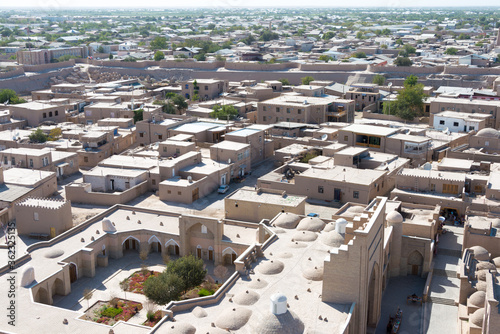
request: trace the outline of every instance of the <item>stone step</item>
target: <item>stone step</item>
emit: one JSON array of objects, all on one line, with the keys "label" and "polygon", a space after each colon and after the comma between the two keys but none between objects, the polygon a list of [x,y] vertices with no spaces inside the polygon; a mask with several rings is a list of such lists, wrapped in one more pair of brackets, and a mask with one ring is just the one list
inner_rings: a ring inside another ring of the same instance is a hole
[{"label": "stone step", "polygon": [[434,268],[433,271],[433,275],[438,276],[442,276],[446,277],[455,278],[457,277],[457,275],[456,271]]},{"label": "stone step", "polygon": [[455,300],[447,298],[435,297],[431,296],[428,298],[428,302],[431,303],[441,304],[443,305],[456,306],[456,304]]}]

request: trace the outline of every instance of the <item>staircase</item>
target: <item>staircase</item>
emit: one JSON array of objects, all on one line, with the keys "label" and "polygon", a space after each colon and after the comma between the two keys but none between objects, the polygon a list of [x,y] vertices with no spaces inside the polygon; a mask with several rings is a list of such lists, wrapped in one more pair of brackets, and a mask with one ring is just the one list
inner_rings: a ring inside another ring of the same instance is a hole
[{"label": "staircase", "polygon": [[456,301],[452,299],[437,297],[435,297],[429,296],[427,302],[432,303],[444,305],[453,306],[457,306]]}]

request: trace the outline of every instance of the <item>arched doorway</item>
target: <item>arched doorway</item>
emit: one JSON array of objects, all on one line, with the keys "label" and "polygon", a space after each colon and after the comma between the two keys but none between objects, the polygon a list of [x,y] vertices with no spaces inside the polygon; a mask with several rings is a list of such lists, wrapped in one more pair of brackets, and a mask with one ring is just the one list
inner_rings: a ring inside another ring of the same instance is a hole
[{"label": "arched doorway", "polygon": [[171,239],[166,243],[167,253],[170,255],[179,255],[180,251],[179,245],[172,239]]},{"label": "arched doorway", "polygon": [[106,254],[106,248],[104,244],[102,247],[102,253],[101,253],[104,257]]},{"label": "arched doorway", "polygon": [[64,296],[65,294],[63,281],[59,278],[57,278],[54,282],[52,286],[52,296],[56,295]]},{"label": "arched doorway", "polygon": [[49,298],[47,290],[45,288],[41,287],[42,288],[39,288],[35,297],[35,301],[39,303],[41,303],[49,305]]},{"label": "arched doorway", "polygon": [[224,266],[225,265],[232,265],[236,259],[237,258],[237,254],[232,248],[228,247],[229,248],[224,249],[222,253]]},{"label": "arched doorway", "polygon": [[212,246],[211,245],[208,249],[208,260],[213,261],[214,259],[214,251]]},{"label": "arched doorway", "polygon": [[422,273],[423,257],[419,251],[415,250],[413,252],[409,254],[407,263],[408,263],[409,270],[412,276],[413,275],[419,275],[419,277]]},{"label": "arched doorway", "polygon": [[78,278],[78,271],[77,266],[75,263],[71,262],[69,265],[70,283],[71,283],[75,282]]},{"label": "arched doorway", "polygon": [[367,325],[374,328],[377,324],[378,316],[378,303],[379,305],[378,299],[379,281],[378,277],[379,273],[378,265],[379,264],[375,263],[372,270],[369,281],[368,289],[367,312]]},{"label": "arched doorway", "polygon": [[138,251],[139,249],[140,241],[135,238],[130,236],[122,243],[122,247],[123,251],[132,250]]},{"label": "arched doorway", "polygon": [[202,257],[202,250],[200,245],[197,245],[196,250],[196,257],[199,259],[203,258]]},{"label": "arched doorway", "polygon": [[155,235],[151,236],[148,242],[150,245],[150,251],[155,252],[161,253],[162,250],[160,241],[159,240]]}]

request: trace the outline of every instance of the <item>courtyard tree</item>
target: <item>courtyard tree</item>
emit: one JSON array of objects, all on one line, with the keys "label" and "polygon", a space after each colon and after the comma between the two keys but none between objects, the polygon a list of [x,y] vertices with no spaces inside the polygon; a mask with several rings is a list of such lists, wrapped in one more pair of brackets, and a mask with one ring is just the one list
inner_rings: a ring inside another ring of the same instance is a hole
[{"label": "courtyard tree", "polygon": [[37,128],[36,130],[32,132],[29,136],[30,141],[36,143],[42,143],[46,142],[49,138],[41,129],[42,128]]},{"label": "courtyard tree", "polygon": [[14,90],[10,89],[1,89],[0,92],[0,103],[4,103],[7,102],[10,104],[14,104],[25,103],[26,101],[18,96],[16,92]]},{"label": "courtyard tree", "polygon": [[385,83],[386,79],[383,75],[378,74],[374,76],[372,81],[373,83],[378,85],[381,86]]},{"label": "courtyard tree", "polygon": [[397,66],[411,66],[413,64],[411,60],[407,57],[397,57],[394,63]]},{"label": "courtyard tree", "polygon": [[185,292],[192,288],[196,287],[202,283],[205,277],[207,272],[204,268],[204,264],[202,259],[198,259],[192,255],[189,255],[170,262],[165,272],[167,276],[170,275],[176,276],[180,278],[182,283],[182,291]]},{"label": "courtyard tree", "polygon": [[418,77],[414,75],[411,75],[407,77],[404,82],[404,87],[413,86],[415,86],[416,85],[418,81]]},{"label": "courtyard tree", "polygon": [[150,48],[153,50],[166,49],[167,47],[167,41],[165,37],[157,36],[159,37],[155,37],[150,43]]},{"label": "courtyard tree", "polygon": [[171,100],[174,104],[178,112],[181,114],[183,110],[188,108],[188,103],[183,96],[177,94],[171,98]]},{"label": "courtyard tree", "polygon": [[458,53],[458,49],[453,47],[450,47],[449,49],[448,47],[444,53],[448,55],[456,55]]},{"label": "courtyard tree", "polygon": [[281,85],[287,86],[285,85],[290,85],[290,83],[288,79],[284,78],[277,80],[279,81],[283,84]]},{"label": "courtyard tree", "polygon": [[155,61],[159,61],[165,59],[165,56],[163,52],[161,51],[156,51],[154,55],[154,59]]},{"label": "courtyard tree", "polygon": [[184,288],[183,280],[175,273],[169,273],[165,271],[158,276],[151,276],[145,281],[143,290],[146,297],[157,304],[162,305],[166,304],[171,301],[179,299]]},{"label": "courtyard tree", "polygon": [[301,81],[303,85],[309,85],[310,83],[310,82],[314,81],[314,78],[311,76],[308,76],[301,78]]},{"label": "courtyard tree", "polygon": [[400,91],[395,101],[392,101],[384,104],[383,110],[385,114],[390,114],[395,115],[405,120],[409,120],[410,121],[417,117],[421,116],[423,112],[425,95],[423,90],[424,86],[421,84],[416,83],[416,77],[414,78],[411,76],[405,80],[404,89]]},{"label": "courtyard tree", "polygon": [[212,118],[224,119],[227,120],[231,120],[238,116],[238,111],[234,106],[230,105],[225,105],[221,106],[216,104],[213,108],[213,112],[209,113]]}]

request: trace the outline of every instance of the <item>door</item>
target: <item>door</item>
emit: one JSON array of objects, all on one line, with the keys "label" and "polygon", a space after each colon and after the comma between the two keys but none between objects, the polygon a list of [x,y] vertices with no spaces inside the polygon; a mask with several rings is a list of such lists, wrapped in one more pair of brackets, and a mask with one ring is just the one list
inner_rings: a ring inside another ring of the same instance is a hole
[{"label": "door", "polygon": [[56,237],[56,231],[54,227],[51,227],[50,230],[50,236],[51,240],[52,238]]},{"label": "door", "polygon": [[467,127],[468,126],[464,125],[464,130],[462,131],[467,132]]},{"label": "door", "polygon": [[213,251],[214,250],[209,250],[208,252],[208,256],[209,260],[213,261],[214,260]]},{"label": "door", "polygon": [[226,178],[227,174],[225,174],[221,176],[221,183],[219,184],[224,185],[226,184]]},{"label": "door", "polygon": [[336,201],[340,201],[341,199],[341,189],[337,188],[334,188],[334,200]]},{"label": "door", "polygon": [[75,264],[74,263],[70,263],[69,267],[70,275],[70,283],[72,283],[76,281],[77,279],[77,268]]},{"label": "door", "polygon": [[202,257],[201,252],[201,248],[197,248],[197,258],[201,259],[200,258]]},{"label": "door", "polygon": [[199,197],[199,188],[195,188],[192,192],[192,200],[193,202],[197,200]]},{"label": "door", "polygon": [[114,184],[114,179],[112,179],[110,180],[111,190],[114,190],[115,189]]},{"label": "door", "polygon": [[412,265],[412,275],[419,275],[419,266],[417,265]]}]

